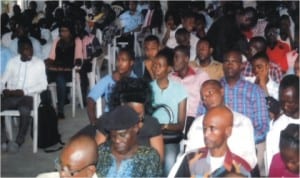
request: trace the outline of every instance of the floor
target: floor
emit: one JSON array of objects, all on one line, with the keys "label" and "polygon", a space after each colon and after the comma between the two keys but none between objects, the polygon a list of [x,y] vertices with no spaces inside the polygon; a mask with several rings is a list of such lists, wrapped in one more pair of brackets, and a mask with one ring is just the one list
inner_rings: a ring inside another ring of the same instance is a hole
[{"label": "floor", "polygon": [[[35,155],[32,151],[32,140],[30,134],[28,133],[25,143],[21,147],[19,152],[15,154],[11,154],[6,152],[1,152],[1,177],[36,177],[40,173],[47,172],[55,170],[54,165],[54,161],[59,155],[60,151],[52,153],[46,153],[40,148]],[[62,141],[67,142],[69,138],[79,130],[89,123],[87,113],[85,107],[83,110],[78,107],[76,109],[76,114],[75,118],[72,118],[71,109],[71,104],[65,106],[65,114],[66,118],[63,120],[59,120],[58,126],[60,134],[62,135]]]}]

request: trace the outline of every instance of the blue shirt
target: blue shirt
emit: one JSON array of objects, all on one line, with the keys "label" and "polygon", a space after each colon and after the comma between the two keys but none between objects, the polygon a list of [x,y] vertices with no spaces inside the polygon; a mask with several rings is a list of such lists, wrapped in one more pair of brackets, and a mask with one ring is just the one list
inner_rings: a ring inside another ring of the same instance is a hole
[{"label": "blue shirt", "polygon": [[124,27],[124,31],[125,33],[130,32],[137,28],[140,25],[142,25],[142,15],[141,13],[137,11],[132,15],[131,16],[130,11],[126,11],[119,16],[121,23],[122,27]]},{"label": "blue shirt", "polygon": [[7,48],[3,46],[1,46],[1,68],[0,75],[2,76],[4,72],[8,61],[12,58],[12,54],[10,50]]},{"label": "blue shirt", "polygon": [[251,83],[241,78],[236,82],[235,86],[231,87],[228,84],[225,78],[222,78],[220,82],[224,88],[224,96],[225,104],[235,111],[241,113],[250,118],[254,127],[255,143],[257,144],[265,140],[267,133],[269,129],[269,123],[270,119],[264,92],[259,86]]},{"label": "blue shirt", "polygon": [[[112,76],[113,75],[107,75],[104,77],[99,81],[96,84],[91,90],[89,93],[88,97],[92,99],[96,102],[99,99],[104,96],[105,102],[108,103],[109,99],[109,96],[112,91],[113,88],[116,82],[114,80]],[[137,78],[137,76],[133,73],[135,72],[131,72],[130,77]],[[105,112],[108,112],[109,110],[107,105],[105,107]]]},{"label": "blue shirt", "polygon": [[[169,106],[173,112],[175,118],[174,119],[171,123],[175,123],[174,124],[178,123],[178,106],[181,101],[187,98],[188,95],[186,90],[183,86],[183,85],[174,81],[169,79],[169,84],[167,88],[163,90],[159,87],[156,80],[150,83],[153,93],[154,100],[153,101],[153,105],[161,104],[165,104]],[[159,109],[153,113],[153,116],[158,119],[159,123],[162,124],[167,124],[171,122],[167,112],[162,109]]]}]

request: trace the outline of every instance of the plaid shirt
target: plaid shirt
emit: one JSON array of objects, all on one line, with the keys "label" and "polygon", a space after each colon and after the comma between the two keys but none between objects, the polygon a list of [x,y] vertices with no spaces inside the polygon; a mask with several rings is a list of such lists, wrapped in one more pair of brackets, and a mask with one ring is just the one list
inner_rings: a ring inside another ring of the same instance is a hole
[{"label": "plaid shirt", "polygon": [[264,141],[267,133],[269,129],[269,120],[270,120],[266,101],[264,92],[256,85],[242,79],[238,80],[234,87],[230,87],[224,78],[222,78],[221,83],[224,88],[225,94],[224,96],[225,104],[235,111],[243,114],[250,118],[252,122],[254,129],[254,133],[255,143],[257,144]]},{"label": "plaid shirt", "polygon": [[[280,83],[283,74],[282,73],[280,66],[275,63],[270,61],[269,74],[270,76],[275,82]],[[247,61],[245,65],[245,68],[241,75],[245,77],[250,77],[254,76],[253,72],[252,71],[252,65]]]}]

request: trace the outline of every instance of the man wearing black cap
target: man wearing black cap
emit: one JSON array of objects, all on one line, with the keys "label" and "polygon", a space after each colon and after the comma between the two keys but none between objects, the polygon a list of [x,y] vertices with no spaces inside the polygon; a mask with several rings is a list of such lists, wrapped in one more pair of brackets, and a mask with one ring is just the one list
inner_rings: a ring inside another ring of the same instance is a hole
[{"label": "man wearing black cap", "polygon": [[98,151],[99,155],[99,160],[97,166],[97,175],[100,177],[157,177],[161,175],[161,171],[159,155],[153,148],[138,145],[137,140],[138,126],[139,118],[137,113],[127,105],[117,107],[117,108],[112,111],[103,115],[103,124],[106,130],[108,130],[110,138],[107,142],[99,146]]}]

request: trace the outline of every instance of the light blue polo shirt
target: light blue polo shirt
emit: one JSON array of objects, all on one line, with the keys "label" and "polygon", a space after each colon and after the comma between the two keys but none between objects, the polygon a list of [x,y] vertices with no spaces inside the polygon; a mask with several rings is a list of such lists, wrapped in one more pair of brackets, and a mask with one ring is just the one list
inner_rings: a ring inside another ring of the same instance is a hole
[{"label": "light blue polo shirt", "polygon": [[[181,101],[187,98],[188,95],[186,90],[183,86],[183,85],[170,79],[169,80],[169,84],[167,88],[163,90],[159,88],[159,87],[156,80],[151,82],[150,84],[153,92],[154,98],[153,105],[161,104],[165,104],[169,106],[173,112],[174,116],[174,121],[171,123],[178,123],[178,106]],[[159,123],[162,124],[167,124],[171,121],[170,120],[168,113],[163,109],[159,109],[153,113],[153,116],[158,119]]]}]

